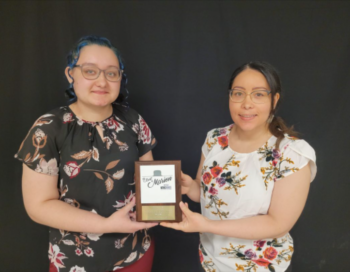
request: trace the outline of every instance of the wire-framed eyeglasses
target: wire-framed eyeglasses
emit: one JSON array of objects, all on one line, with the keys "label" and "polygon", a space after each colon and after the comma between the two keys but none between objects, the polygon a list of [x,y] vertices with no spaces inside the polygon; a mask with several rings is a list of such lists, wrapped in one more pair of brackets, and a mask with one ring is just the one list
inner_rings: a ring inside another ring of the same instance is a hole
[{"label": "wire-framed eyeglasses", "polygon": [[229,92],[229,96],[231,101],[235,103],[239,103],[244,101],[247,95],[250,95],[250,97],[253,103],[259,104],[268,103],[269,101],[269,96],[271,93],[271,91],[265,90],[256,90],[248,94],[242,90],[238,89],[230,89]]},{"label": "wire-framed eyeglasses", "polygon": [[83,77],[89,80],[93,80],[98,78],[102,72],[104,73],[105,77],[108,81],[115,82],[119,81],[122,77],[123,71],[116,67],[110,67],[104,70],[99,69],[97,66],[90,64],[83,64],[81,65],[74,65],[74,67],[77,67],[81,69],[81,74],[82,72]]}]

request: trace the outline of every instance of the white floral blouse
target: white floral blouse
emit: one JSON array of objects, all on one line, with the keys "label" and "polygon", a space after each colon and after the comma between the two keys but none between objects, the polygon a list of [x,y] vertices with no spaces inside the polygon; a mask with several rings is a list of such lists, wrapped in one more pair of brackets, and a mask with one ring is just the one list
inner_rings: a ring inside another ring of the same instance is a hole
[{"label": "white floral blouse", "polygon": [[[314,178],[316,173],[315,154],[314,150],[306,141],[287,136],[281,141],[279,151],[274,147],[277,139],[274,135],[259,149],[250,153],[237,153],[228,146],[228,135],[233,125],[222,128],[214,129],[208,132],[202,151],[205,159],[202,171],[201,186],[201,206],[202,214],[212,220],[225,220],[245,218],[258,215],[267,214],[270,205],[274,182],[299,170],[310,162],[311,170],[311,182]],[[202,233],[200,237],[201,243],[199,249],[200,261],[206,272],[230,271],[259,272],[273,271],[280,272],[287,270],[293,253],[293,240],[289,234],[282,237],[260,240],[251,240],[231,238],[210,233]]]}]

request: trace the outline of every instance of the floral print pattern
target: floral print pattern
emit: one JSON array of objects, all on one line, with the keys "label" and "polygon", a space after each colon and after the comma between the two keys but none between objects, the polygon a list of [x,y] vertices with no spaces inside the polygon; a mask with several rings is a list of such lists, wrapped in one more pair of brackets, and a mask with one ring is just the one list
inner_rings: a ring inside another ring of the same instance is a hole
[{"label": "floral print pattern", "polygon": [[[295,163],[289,158],[284,156],[284,152],[281,152],[273,146],[268,146],[268,142],[261,148],[257,152],[263,156],[258,160],[264,160],[270,164],[266,167],[261,167],[260,171],[262,172],[265,186],[267,190],[269,180],[270,181],[276,181],[276,180],[284,177],[284,174],[291,172],[295,172],[300,169],[297,167],[289,167]],[[282,149],[287,149],[289,144]],[[284,162],[283,167],[281,166]],[[284,164],[287,163],[287,165]]]},{"label": "floral print pattern", "polygon": [[[276,149],[276,137],[272,136],[262,147],[250,153],[239,153],[229,148],[229,134],[233,125],[227,127],[214,129],[209,132],[202,147],[202,151],[205,158],[201,174],[201,210],[203,215],[212,220],[230,220],[266,214],[270,205],[274,184],[278,180],[297,171],[310,161],[315,162],[315,155],[313,150],[305,141],[289,137],[287,134],[280,144],[280,150]],[[293,240],[289,234],[271,239],[253,240],[238,239],[231,237],[224,237],[214,234],[200,233],[201,243],[199,247],[199,257],[204,270],[208,272],[225,271],[259,272],[270,271],[285,271],[291,260],[294,249]]]},{"label": "floral print pattern", "polygon": [[[78,117],[67,107],[62,107],[40,117],[34,124],[22,143],[18,152],[15,156],[33,170],[39,173],[56,176],[60,175],[59,186],[59,199],[75,208],[95,213],[107,217],[123,207],[133,199],[135,190],[133,179],[134,161],[155,147],[156,141],[147,124],[141,116],[132,109],[126,110],[123,106],[113,105],[113,115],[102,122],[88,122]],[[51,228],[49,249],[50,271],[69,272],[75,272],[98,271],[94,268],[90,267],[93,262],[88,260],[98,259],[101,264],[99,272],[118,270],[135,262],[150,248],[151,238],[146,229],[131,234],[119,233],[110,233],[106,235],[102,233],[86,233],[55,229]],[[113,254],[104,254],[109,251]]]}]

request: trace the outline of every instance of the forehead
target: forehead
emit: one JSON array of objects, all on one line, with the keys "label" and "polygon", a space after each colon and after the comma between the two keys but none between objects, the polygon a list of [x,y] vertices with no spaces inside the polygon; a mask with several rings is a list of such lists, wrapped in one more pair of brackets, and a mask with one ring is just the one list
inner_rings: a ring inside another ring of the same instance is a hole
[{"label": "forehead", "polygon": [[113,50],[105,46],[95,45],[87,45],[81,49],[78,61],[79,64],[87,63],[91,63],[96,65],[102,68],[110,66],[115,66],[119,67],[119,63],[118,59]]},{"label": "forehead", "polygon": [[258,88],[259,87],[269,89],[269,86],[267,81],[264,75],[258,71],[256,70],[250,69],[246,69],[237,75],[233,82],[232,87],[242,87],[248,89]]}]

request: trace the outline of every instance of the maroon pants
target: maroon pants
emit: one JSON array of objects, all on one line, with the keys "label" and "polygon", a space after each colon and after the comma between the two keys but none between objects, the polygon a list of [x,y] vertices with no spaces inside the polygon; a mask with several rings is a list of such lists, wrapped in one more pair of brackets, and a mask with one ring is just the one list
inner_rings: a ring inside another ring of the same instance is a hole
[{"label": "maroon pants", "polygon": [[124,268],[116,270],[118,271],[116,272],[141,272],[139,271],[146,272],[151,272],[153,261],[155,246],[154,239],[152,239],[150,248],[147,251],[139,260],[132,264]]}]

